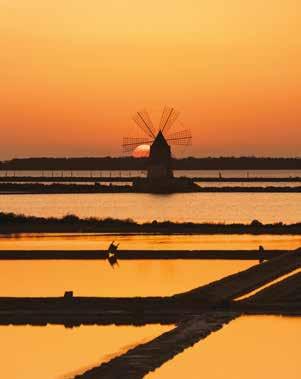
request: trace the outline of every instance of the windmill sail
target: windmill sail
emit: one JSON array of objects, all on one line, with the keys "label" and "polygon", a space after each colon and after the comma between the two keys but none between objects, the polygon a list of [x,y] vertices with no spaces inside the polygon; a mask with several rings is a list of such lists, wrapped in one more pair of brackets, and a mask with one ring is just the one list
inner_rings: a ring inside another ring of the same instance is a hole
[{"label": "windmill sail", "polygon": [[173,108],[165,107],[162,113],[160,121],[158,127],[156,128],[153,123],[147,111],[143,110],[138,112],[133,116],[133,120],[146,137],[139,137],[141,138],[124,137],[122,145],[123,152],[127,153],[132,151],[141,144],[145,144],[152,145],[157,136],[161,132],[166,140],[170,145],[177,145],[186,146],[191,145],[192,136],[190,130],[186,129],[187,130],[178,131],[173,133],[169,133],[174,125],[180,113]]},{"label": "windmill sail", "polygon": [[147,135],[151,138],[155,138],[156,134],[155,129],[153,125],[147,112],[148,111],[139,111],[141,112],[137,112],[134,116],[133,119],[139,128]]},{"label": "windmill sail", "polygon": [[186,130],[179,131],[168,135],[166,138],[166,141],[172,145],[182,145],[186,146],[191,145],[192,140],[192,136],[190,130],[186,129]]},{"label": "windmill sail", "polygon": [[165,135],[169,131],[178,117],[180,113],[174,110],[176,109],[172,108],[165,107],[163,111],[159,127],[159,131],[160,129]]}]

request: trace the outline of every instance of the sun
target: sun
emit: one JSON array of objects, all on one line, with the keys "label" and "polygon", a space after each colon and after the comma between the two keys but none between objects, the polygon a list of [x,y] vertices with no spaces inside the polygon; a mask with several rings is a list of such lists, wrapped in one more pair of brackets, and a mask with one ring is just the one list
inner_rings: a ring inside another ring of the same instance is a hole
[{"label": "sun", "polygon": [[145,158],[149,157],[150,150],[150,146],[146,144],[142,144],[142,145],[137,146],[132,153],[132,156],[135,158]]}]

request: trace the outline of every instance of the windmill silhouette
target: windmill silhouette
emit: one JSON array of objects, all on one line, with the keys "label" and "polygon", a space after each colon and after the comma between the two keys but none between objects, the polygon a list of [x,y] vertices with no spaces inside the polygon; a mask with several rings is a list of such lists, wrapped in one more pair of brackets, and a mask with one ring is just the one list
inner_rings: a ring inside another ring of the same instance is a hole
[{"label": "windmill silhouette", "polygon": [[147,111],[141,111],[136,113],[133,118],[137,126],[141,129],[145,136],[140,138],[124,137],[122,146],[124,152],[131,152],[141,145],[150,145],[150,150],[149,157],[147,161],[147,177],[146,181],[142,179],[138,179],[132,183],[135,188],[143,191],[160,192],[172,192],[176,185],[183,187],[183,183],[187,188],[187,181],[184,183],[183,181],[173,177],[171,149],[170,145],[187,146],[191,144],[192,135],[189,129],[179,131],[171,132],[176,120],[178,119],[179,113],[173,108],[165,107],[161,116],[159,124],[155,127]]},{"label": "windmill silhouette", "polygon": [[122,145],[123,151],[125,153],[131,152],[138,146],[143,144],[152,145],[158,137],[165,140],[168,145],[177,145],[186,146],[191,145],[192,138],[191,133],[189,129],[178,131],[171,133],[171,131],[175,123],[179,116],[179,112],[178,112],[173,108],[165,107],[162,113],[159,125],[155,127],[150,117],[148,112],[146,110],[140,111],[135,114],[133,118],[136,124],[144,134],[144,137],[138,137],[134,138],[130,137],[124,137]]}]

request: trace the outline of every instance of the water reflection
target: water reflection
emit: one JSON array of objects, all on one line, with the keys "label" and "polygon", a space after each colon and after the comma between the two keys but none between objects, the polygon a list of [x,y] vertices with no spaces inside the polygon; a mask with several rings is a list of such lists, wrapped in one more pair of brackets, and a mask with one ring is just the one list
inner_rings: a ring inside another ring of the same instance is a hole
[{"label": "water reflection", "polygon": [[213,334],[168,362],[154,372],[147,375],[144,379],[157,379],[182,378],[188,375],[190,379],[198,379],[203,376],[212,379],[242,379],[267,378],[280,379],[284,378],[295,379],[300,378],[299,350],[301,335],[301,319],[269,316],[249,316],[236,319],[219,331]]},{"label": "water reflection", "polygon": [[75,296],[112,296],[116,297],[139,296],[165,296],[186,291],[247,268],[254,264],[252,261],[188,261],[174,260],[163,261],[158,260],[154,261],[121,261],[119,267],[113,270],[106,261],[0,261],[0,296],[62,296],[66,290],[73,290]]},{"label": "water reflection", "polygon": [[41,249],[44,250],[82,250],[106,249],[112,240],[116,240],[120,245],[120,249],[124,249],[167,250],[184,249],[191,250],[221,250],[258,249],[258,245],[263,245],[267,249],[279,249],[288,250],[295,249],[301,246],[301,236],[278,235],[140,235],[100,234],[22,234],[18,235],[0,235],[0,249],[16,250],[14,249],[27,250]]},{"label": "water reflection", "polygon": [[52,326],[45,327],[15,326],[0,327],[1,345],[6,347],[1,349],[1,377],[9,379],[67,379],[101,363],[110,360],[115,355],[121,354],[134,346],[144,343],[173,328],[172,326],[150,325],[142,327],[122,326],[83,326],[71,329],[66,329],[62,326]]},{"label": "water reflection", "polygon": [[115,194],[105,193],[103,194],[76,194],[8,195],[0,195],[0,208],[2,212],[10,212],[47,217],[58,217],[72,213],[82,217],[97,217],[101,218],[110,217],[122,219],[131,218],[139,222],[157,220],[161,221],[166,220],[181,222],[187,221],[196,222],[224,222],[228,223],[235,222],[249,223],[256,218],[264,223],[277,222],[292,223],[301,221],[301,207],[296,207],[296,204],[300,203],[301,193],[194,193],[163,195],[143,194]]}]

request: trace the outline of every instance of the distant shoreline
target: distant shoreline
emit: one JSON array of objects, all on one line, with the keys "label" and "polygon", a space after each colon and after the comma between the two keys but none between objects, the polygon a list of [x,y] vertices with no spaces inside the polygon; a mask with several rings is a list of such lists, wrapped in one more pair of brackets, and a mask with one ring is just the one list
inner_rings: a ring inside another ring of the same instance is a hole
[{"label": "distant shoreline", "polygon": [[0,215],[0,234],[40,233],[126,233],[149,234],[159,234],[163,235],[176,234],[205,234],[209,235],[220,234],[244,234],[261,235],[265,234],[269,235],[301,235],[301,222],[294,224],[284,224],[280,222],[271,224],[264,224],[254,219],[250,224],[232,223],[234,224],[212,223],[196,223],[188,222],[180,223],[168,221],[155,221],[142,223],[138,223],[130,219],[121,220],[110,218],[101,219],[92,217],[88,218],[80,218],[74,215],[67,215],[61,218],[49,217],[50,218],[31,216],[19,215],[12,213],[2,213]]},{"label": "distant shoreline", "polygon": [[[72,158],[60,157],[34,157],[32,158],[17,158],[0,162],[0,170],[80,170],[92,170],[146,170],[147,158],[119,157],[76,157]],[[205,157],[201,158],[197,157],[189,157],[185,158],[173,159],[172,164],[174,170],[301,170],[301,157],[292,158],[278,157]]]}]

